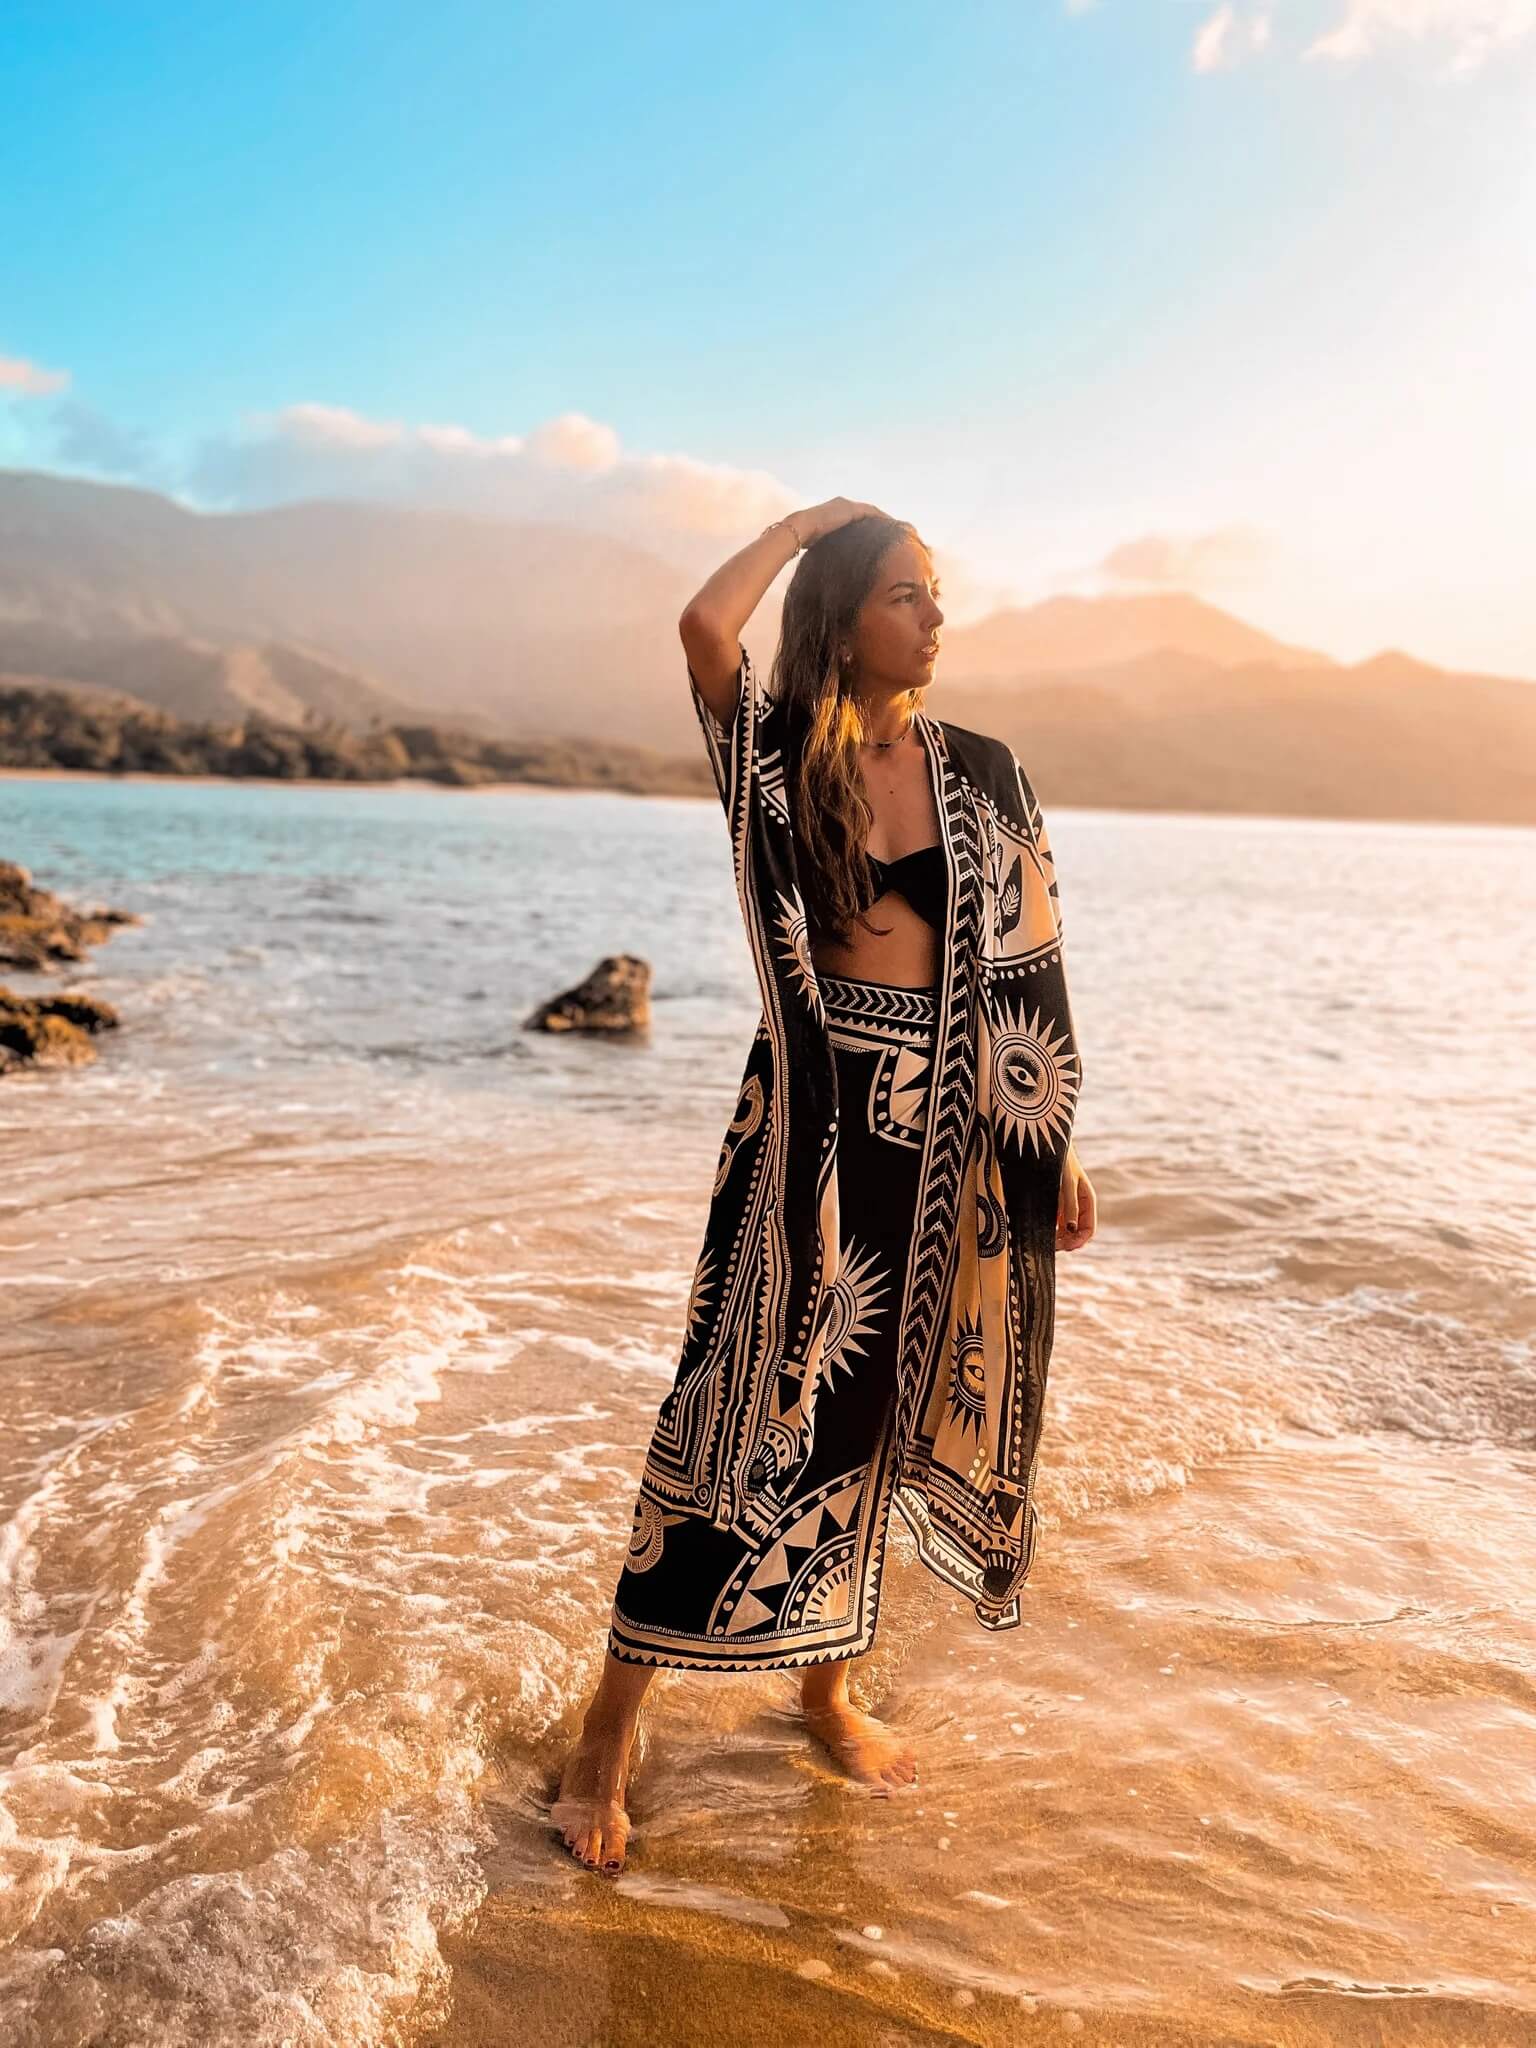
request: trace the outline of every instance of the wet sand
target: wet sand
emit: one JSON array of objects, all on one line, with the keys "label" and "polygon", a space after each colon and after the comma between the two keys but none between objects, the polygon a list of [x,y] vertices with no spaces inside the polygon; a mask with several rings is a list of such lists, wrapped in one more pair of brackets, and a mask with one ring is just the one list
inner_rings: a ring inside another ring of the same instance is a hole
[{"label": "wet sand", "polygon": [[920,1742],[921,1784],[886,1801],[840,1780],[804,1737],[788,1690],[680,1681],[648,1710],[653,1751],[636,1779],[629,1867],[615,1880],[580,1872],[540,1827],[548,1784],[526,1766],[486,1797],[497,1845],[483,1859],[489,1892],[471,1925],[443,1942],[453,1973],[453,2019],[427,2036],[435,2048],[497,2043],[514,2027],[551,2048],[716,2042],[724,2019],[742,2048],[820,2036],[882,2048],[905,2042],[1219,2044],[1527,2043],[1536,2039],[1536,1994],[1522,2007],[1493,1985],[1536,1987],[1533,1808],[1505,1806],[1501,1787],[1530,1786],[1530,1609],[1514,1642],[1471,1561],[1449,1570],[1425,1531],[1448,1512],[1476,1513],[1488,1559],[1519,1557],[1525,1516],[1509,1512],[1506,1460],[1489,1451],[1402,1457],[1388,1474],[1373,1444],[1296,1437],[1231,1461],[1179,1493],[1053,1534],[1020,1631],[984,1650],[909,1581],[882,1622],[902,1639],[884,1711]]}]

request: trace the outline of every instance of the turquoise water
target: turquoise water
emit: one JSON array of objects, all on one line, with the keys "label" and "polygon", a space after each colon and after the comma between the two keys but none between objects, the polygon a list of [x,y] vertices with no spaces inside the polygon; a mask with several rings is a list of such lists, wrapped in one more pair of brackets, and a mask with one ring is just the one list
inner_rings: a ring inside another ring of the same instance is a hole
[{"label": "turquoise water", "polygon": [[427,790],[0,779],[0,842],[45,882],[75,897],[131,901],[150,927],[98,966],[128,989],[145,980],[155,990],[195,974],[201,999],[186,1032],[161,1004],[137,1023],[145,1050],[172,1070],[190,1032],[216,1036],[226,1072],[261,1061],[291,1073],[331,1061],[391,1063],[398,1073],[436,1073],[442,1087],[477,1086],[480,1061],[520,1061],[520,1086],[544,1076],[557,1091],[571,1068],[595,1075],[579,1050],[548,1066],[518,1030],[525,1012],[611,951],[641,951],[653,960],[668,1023],[651,1052],[663,1071],[687,1063],[721,1028],[722,1010],[750,1032],[753,1008],[728,868],[713,858],[720,827],[713,806],[693,801],[527,793],[448,794]]}]

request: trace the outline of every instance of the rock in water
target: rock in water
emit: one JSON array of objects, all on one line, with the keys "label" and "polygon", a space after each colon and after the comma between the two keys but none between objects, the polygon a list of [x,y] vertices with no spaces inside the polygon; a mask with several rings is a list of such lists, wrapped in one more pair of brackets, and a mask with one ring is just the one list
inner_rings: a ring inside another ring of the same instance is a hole
[{"label": "rock in water", "polygon": [[604,957],[582,983],[545,1003],[526,1020],[525,1028],[559,1032],[575,1030],[610,1033],[634,1032],[649,1029],[651,968],[646,959],[628,954]]},{"label": "rock in water", "polygon": [[104,1001],[78,992],[45,998],[26,998],[0,986],[0,1075],[29,1062],[41,1065],[73,1065],[86,1063],[95,1058],[90,1036],[118,1025],[117,1011]]},{"label": "rock in water", "polygon": [[77,962],[85,958],[87,948],[104,942],[118,926],[141,921],[133,914],[107,909],[76,911],[50,892],[35,887],[28,869],[0,860],[0,966],[49,972],[61,961]]}]

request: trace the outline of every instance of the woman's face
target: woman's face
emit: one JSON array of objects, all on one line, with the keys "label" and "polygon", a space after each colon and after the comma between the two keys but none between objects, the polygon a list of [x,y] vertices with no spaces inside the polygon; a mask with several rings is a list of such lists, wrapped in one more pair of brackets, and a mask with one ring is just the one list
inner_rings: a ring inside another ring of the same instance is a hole
[{"label": "woman's face", "polygon": [[854,676],[859,689],[891,694],[922,688],[931,682],[943,613],[938,602],[939,583],[930,559],[917,541],[906,538],[892,546],[882,558],[875,582],[859,612],[852,644]]}]

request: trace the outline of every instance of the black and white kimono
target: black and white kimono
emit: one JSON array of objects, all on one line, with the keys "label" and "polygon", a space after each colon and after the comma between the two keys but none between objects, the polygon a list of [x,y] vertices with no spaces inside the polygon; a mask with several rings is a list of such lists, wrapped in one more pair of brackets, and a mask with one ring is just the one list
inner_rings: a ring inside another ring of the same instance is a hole
[{"label": "black and white kimono", "polygon": [[[1006,744],[919,714],[916,725],[929,760],[948,879],[947,923],[929,1029],[901,1059],[926,1063],[927,1109],[915,1158],[916,1190],[894,1343],[895,1379],[889,1485],[926,1565],[969,1599],[987,1629],[1016,1627],[1039,1524],[1032,1493],[1054,1323],[1055,1235],[1059,1188],[1082,1076],[1064,970],[1059,895],[1044,820],[1022,767]],[[783,1624],[755,1658],[738,1625],[691,1633],[629,1619],[624,1590],[662,1555],[670,1531],[689,1521],[726,1533],[747,1553],[776,1539],[812,1457],[830,1333],[847,1328],[857,1281],[844,1234],[857,1219],[840,1214],[838,1080],[822,989],[812,962],[788,791],[801,739],[793,716],[759,685],[743,647],[738,708],[727,731],[694,695],[730,829],[737,887],[764,1008],[722,1150],[675,1383],[662,1403],[647,1455],[610,1647],[639,1661],[739,1669],[838,1653],[829,1636],[798,1657]]]}]

